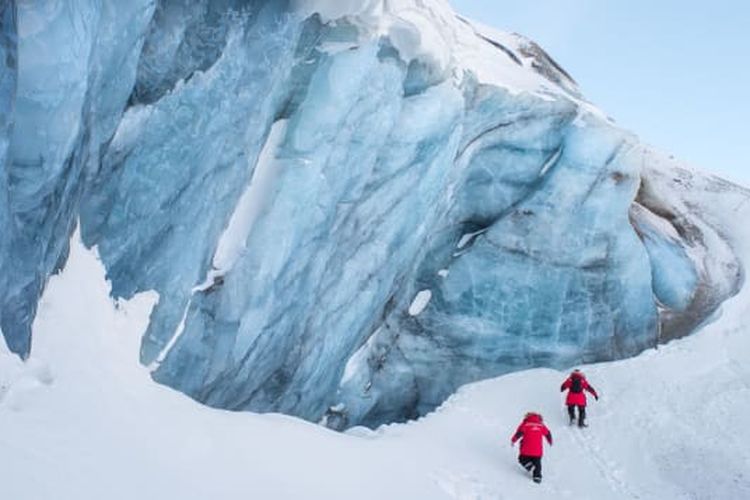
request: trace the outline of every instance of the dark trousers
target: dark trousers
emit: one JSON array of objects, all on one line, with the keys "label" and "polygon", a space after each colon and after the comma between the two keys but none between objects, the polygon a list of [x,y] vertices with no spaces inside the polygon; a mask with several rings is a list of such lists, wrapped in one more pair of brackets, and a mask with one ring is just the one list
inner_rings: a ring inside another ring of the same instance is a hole
[{"label": "dark trousers", "polygon": [[[578,410],[578,425],[581,426],[585,425],[586,411],[586,406],[577,406]],[[569,416],[571,423],[575,420],[575,411],[576,405],[568,405],[567,407]]]},{"label": "dark trousers", "polygon": [[524,455],[520,455],[518,458],[519,463],[528,471],[532,471],[533,470],[532,474],[535,479],[541,479],[542,475],[542,470],[541,457],[533,457]]}]

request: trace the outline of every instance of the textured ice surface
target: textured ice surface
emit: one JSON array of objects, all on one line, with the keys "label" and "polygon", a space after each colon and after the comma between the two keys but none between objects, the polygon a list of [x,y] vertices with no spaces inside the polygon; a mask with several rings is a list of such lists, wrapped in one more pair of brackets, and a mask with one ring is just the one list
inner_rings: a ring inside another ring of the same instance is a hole
[{"label": "textured ice surface", "polygon": [[121,112],[132,89],[143,33],[151,17],[153,6],[150,1],[108,2],[70,0],[55,2],[3,2],[4,9],[17,11],[18,42],[17,46],[18,72],[15,104],[8,160],[6,164],[10,219],[2,229],[12,243],[6,262],[11,264],[5,274],[10,284],[0,291],[2,310],[2,325],[9,348],[26,356],[30,346],[30,326],[35,313],[37,300],[48,275],[64,263],[70,234],[85,185],[84,179],[99,168],[100,156],[119,121]]},{"label": "textured ice surface", "polygon": [[[11,219],[9,203],[8,162],[8,152],[12,130],[16,88],[17,72],[17,29],[15,5],[11,2],[3,2],[0,6],[0,306],[0,331],[3,331],[3,313],[5,308],[3,299],[9,291],[8,276],[10,259],[11,239]],[[20,351],[22,346],[17,346],[15,350]]]},{"label": "textured ice surface", "polygon": [[[0,107],[13,119],[0,121],[0,228],[8,235],[0,244],[2,328],[10,348],[25,357],[30,349],[29,328],[45,278],[65,261],[68,237],[78,217],[85,242],[98,247],[116,298],[156,289],[160,297],[142,343],[141,360],[158,380],[209,404],[229,409],[285,412],[338,427],[405,419],[430,410],[463,383],[533,366],[559,366],[629,356],[661,341],[689,333],[737,289],[742,273],[731,247],[689,200],[704,191],[740,189],[684,170],[645,148],[581,98],[573,80],[533,42],[458,19],[443,0],[382,2],[146,1],[120,3],[70,0],[51,3],[4,3],[1,46],[8,70],[0,75]],[[14,61],[17,10],[19,72],[8,61]]]}]

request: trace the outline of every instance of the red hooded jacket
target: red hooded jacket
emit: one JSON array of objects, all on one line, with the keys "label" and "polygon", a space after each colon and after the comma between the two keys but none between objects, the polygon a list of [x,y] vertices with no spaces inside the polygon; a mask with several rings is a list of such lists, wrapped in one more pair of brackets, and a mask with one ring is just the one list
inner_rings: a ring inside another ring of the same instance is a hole
[{"label": "red hooded jacket", "polygon": [[528,413],[525,417],[513,436],[510,443],[514,444],[519,439],[521,439],[520,452],[520,456],[539,457],[543,457],[543,438],[545,438],[551,446],[552,444],[552,436],[550,430],[545,426],[541,415],[534,413]]},{"label": "red hooded jacket", "polygon": [[[593,395],[598,400],[598,395],[596,391],[587,381],[584,374],[582,372],[574,371],[564,382],[561,387],[561,392],[567,390],[569,391],[566,398],[566,405],[571,406],[587,406],[587,398],[585,392],[587,391]],[[578,392],[573,392],[577,385]]]}]

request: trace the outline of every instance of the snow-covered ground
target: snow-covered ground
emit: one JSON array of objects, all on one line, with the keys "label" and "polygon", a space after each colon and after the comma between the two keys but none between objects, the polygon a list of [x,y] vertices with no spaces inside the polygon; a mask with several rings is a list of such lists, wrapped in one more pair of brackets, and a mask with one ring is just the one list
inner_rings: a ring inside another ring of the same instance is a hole
[{"label": "snow-covered ground", "polygon": [[[266,499],[631,499],[750,499],[750,348],[750,289],[726,303],[712,323],[695,335],[625,361],[584,367],[602,399],[591,404],[589,429],[568,428],[559,389],[564,373],[543,369],[517,373],[464,387],[436,412],[414,423],[386,426],[374,431],[356,428],[343,435],[287,416],[229,412],[207,408],[176,392],[151,382],[147,368],[138,364],[137,346],[156,296],[145,294],[118,305],[110,300],[103,269],[94,252],[86,250],[74,236],[70,259],[63,273],[50,279],[35,325],[32,357],[25,365],[2,346],[0,350],[0,494],[3,499]],[[534,485],[515,462],[517,449],[511,449],[508,439],[526,410],[541,411],[556,440],[544,459],[544,483]],[[706,194],[705,207],[721,205],[726,233],[743,236],[732,242],[744,257],[750,256],[750,238],[743,229],[750,207],[735,204],[731,193]]]}]

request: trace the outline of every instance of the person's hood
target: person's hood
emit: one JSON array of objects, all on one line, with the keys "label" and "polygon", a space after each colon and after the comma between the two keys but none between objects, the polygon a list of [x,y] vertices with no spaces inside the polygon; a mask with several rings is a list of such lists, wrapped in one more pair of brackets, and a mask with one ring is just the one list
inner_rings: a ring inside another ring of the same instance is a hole
[{"label": "person's hood", "polygon": [[543,419],[541,415],[537,413],[529,413],[524,417],[524,422],[533,423],[542,423]]}]

